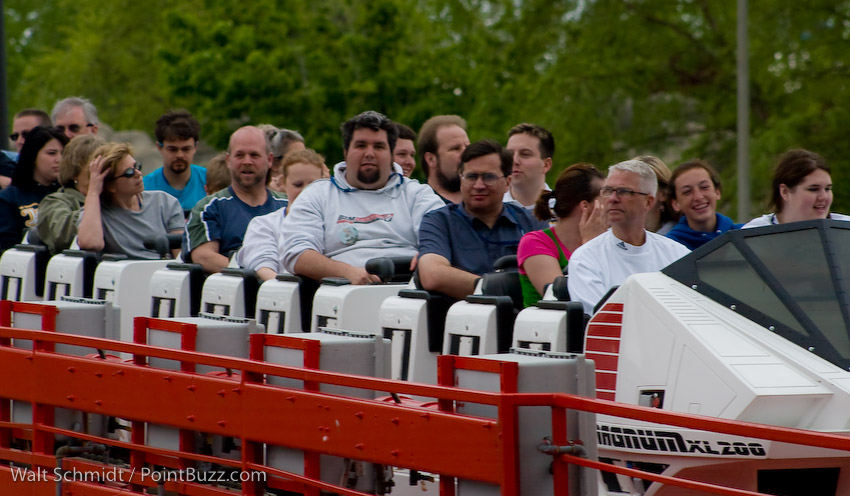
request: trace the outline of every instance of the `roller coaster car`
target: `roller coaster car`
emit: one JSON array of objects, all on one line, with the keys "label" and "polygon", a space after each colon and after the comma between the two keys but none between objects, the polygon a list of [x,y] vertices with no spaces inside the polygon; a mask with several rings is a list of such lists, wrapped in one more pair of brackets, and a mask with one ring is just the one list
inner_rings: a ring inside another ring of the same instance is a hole
[{"label": "roller coaster car", "polygon": [[265,326],[268,333],[273,334],[297,333],[309,331],[311,326],[312,300],[319,286],[318,282],[309,278],[287,274],[278,274],[275,279],[264,282],[260,287],[257,295],[256,310],[256,320]]},{"label": "roller coaster car", "polygon": [[523,307],[523,299],[515,256],[505,256],[494,262],[494,272],[483,275],[480,282],[480,291],[451,306],[446,317],[443,347],[443,354],[460,355],[477,355],[509,352],[512,340],[514,323],[518,313]]},{"label": "roller coaster car", "polygon": [[[822,220],[728,232],[657,273],[638,274],[627,279],[590,320],[585,341],[586,357],[596,362],[596,394],[599,398],[681,412],[818,431],[849,433],[847,406],[850,400],[850,295],[848,291],[850,268],[850,223]],[[618,420],[602,415],[596,419],[600,458],[613,463],[706,482],[721,483],[752,491],[787,495],[850,495],[850,459],[845,453],[816,448],[804,449],[777,442],[676,428],[667,428],[646,422]],[[609,494],[673,495],[674,488],[613,475],[604,478]]]},{"label": "roller coaster car", "polygon": [[381,304],[387,298],[396,296],[401,289],[408,287],[412,274],[410,270],[411,257],[380,257],[368,261],[365,267],[368,272],[381,278],[382,284],[360,285],[351,285],[347,279],[339,278],[325,278],[317,290],[313,299],[311,330],[315,332],[320,326],[372,333],[376,334],[380,327],[378,315]]},{"label": "roller coaster car", "polygon": [[204,283],[201,295],[201,310],[208,313],[245,318],[249,317],[253,318],[255,313],[257,295],[260,285],[260,280],[252,269],[227,267],[223,269],[219,273],[211,274]]},{"label": "roller coaster car", "polygon": [[560,276],[552,283],[546,292],[546,296],[535,304],[521,311],[515,320],[512,346],[516,348],[544,351],[578,353],[583,353],[584,331],[587,321],[587,317],[580,302],[569,301],[569,295],[566,289],[566,277]]},{"label": "roller coaster car", "polygon": [[45,300],[51,301],[59,299],[63,296],[89,298],[93,297],[94,274],[97,266],[100,261],[100,254],[93,252],[68,249],[50,258],[46,270],[46,277]]},{"label": "roller coaster car", "polygon": [[25,244],[19,244],[4,252],[0,258],[0,298],[15,301],[39,301],[43,299],[45,282],[45,274],[50,254],[48,249],[45,245]]},{"label": "roller coaster car", "polygon": [[188,263],[173,262],[158,270],[152,276],[150,282],[151,305],[150,316],[163,318],[186,317],[196,317],[200,311],[201,296],[203,284],[206,276],[201,265]]},{"label": "roller coaster car", "polygon": [[[123,255],[107,255],[103,256],[95,271],[93,293],[94,299],[112,301],[119,307],[121,314],[119,335],[121,340],[128,342],[132,341],[133,331],[133,317],[141,315],[147,315],[150,310],[150,299],[142,296],[146,294],[152,277],[155,271],[165,267],[170,262],[166,260],[137,260],[129,259]],[[140,288],[147,289],[140,293]]]}]

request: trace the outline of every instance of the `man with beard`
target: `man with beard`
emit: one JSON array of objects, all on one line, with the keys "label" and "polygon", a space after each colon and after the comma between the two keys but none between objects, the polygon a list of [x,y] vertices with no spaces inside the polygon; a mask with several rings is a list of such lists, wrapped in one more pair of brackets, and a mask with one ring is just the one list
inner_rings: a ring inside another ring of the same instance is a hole
[{"label": "man with beard", "polygon": [[403,177],[401,166],[393,164],[393,150],[399,135],[395,124],[379,112],[366,111],[342,124],[343,152],[345,161],[335,165],[333,178],[314,181],[299,195],[282,223],[283,240],[281,257],[285,270],[317,280],[327,277],[343,277],[355,284],[378,282],[378,277],[367,273],[364,268],[367,260],[382,256],[414,257],[418,250],[418,229],[424,213],[444,205],[429,187]]},{"label": "man with beard", "polygon": [[421,223],[419,273],[423,289],[442,293],[456,299],[461,299],[473,293],[477,278],[493,269],[494,262],[503,256],[516,254],[520,240],[525,233],[546,228],[546,223],[539,221],[520,205],[514,202],[503,203],[502,199],[508,187],[507,181],[512,169],[514,155],[492,140],[482,140],[469,145],[462,154],[458,172],[461,182],[462,203],[450,204],[427,214]]},{"label": "man with beard", "polygon": [[180,109],[167,112],[157,120],[155,131],[156,145],[163,159],[163,166],[143,177],[145,190],[157,190],[166,192],[177,198],[184,211],[189,211],[205,194],[206,168],[191,163],[197,150],[200,127],[198,122],[188,111]]},{"label": "man with beard", "polygon": [[464,150],[470,144],[466,131],[466,122],[458,115],[438,115],[430,118],[422,126],[419,133],[418,147],[420,156],[420,161],[428,183],[446,204],[461,202],[460,179],[457,171],[460,164],[460,157]]},{"label": "man with beard", "polygon": [[230,186],[202,199],[191,210],[184,235],[182,252],[184,260],[201,264],[208,273],[218,272],[229,264],[228,256],[240,247],[248,224],[253,217],[273,212],[288,205],[286,200],[266,187],[266,179],[273,157],[263,132],[255,126],[244,126],[231,135],[226,156],[227,164],[231,177]]}]

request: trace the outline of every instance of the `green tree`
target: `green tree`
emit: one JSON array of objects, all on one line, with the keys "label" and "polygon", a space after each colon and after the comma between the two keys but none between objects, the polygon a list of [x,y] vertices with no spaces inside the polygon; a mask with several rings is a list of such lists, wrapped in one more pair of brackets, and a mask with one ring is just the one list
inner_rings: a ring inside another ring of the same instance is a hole
[{"label": "green tree", "polygon": [[[244,124],[266,122],[302,131],[310,146],[325,154],[331,163],[342,158],[338,125],[350,116],[372,108],[416,129],[432,114],[458,113],[468,120],[471,139],[491,137],[504,141],[507,129],[520,122],[535,122],[553,131],[557,144],[552,182],[559,171],[573,162],[590,161],[602,167],[634,155],[648,153],[663,157],[673,166],[688,158],[701,157],[716,165],[724,179],[724,210],[733,212],[736,186],[735,5],[734,0],[522,0],[312,0],[259,0],[242,4],[227,0],[189,0],[177,3],[93,0],[79,4],[67,0],[9,1],[7,7],[11,107],[40,106],[48,109],[57,98],[82,93],[97,103],[103,120],[116,126],[150,130],[156,117],[168,107],[184,106],[200,118],[205,139],[223,148],[231,131]],[[814,0],[807,3],[769,0],[750,8],[750,52],[754,213],[762,208],[775,158],[789,147],[806,147],[819,152],[833,164],[837,211],[850,211],[850,188],[846,188],[850,147],[843,128],[848,116],[848,40],[850,36],[850,1]]]},{"label": "green tree", "polygon": [[13,109],[33,106],[50,110],[54,102],[66,96],[83,95],[93,100],[98,108],[101,120],[117,128],[132,128],[151,129],[156,118],[168,104],[169,99],[159,78],[164,62],[156,56],[161,30],[161,10],[167,3],[160,0],[137,2],[125,0],[94,0],[83,2],[53,0],[39,4],[35,2],[13,2],[6,11],[13,20],[10,24],[10,102]]}]

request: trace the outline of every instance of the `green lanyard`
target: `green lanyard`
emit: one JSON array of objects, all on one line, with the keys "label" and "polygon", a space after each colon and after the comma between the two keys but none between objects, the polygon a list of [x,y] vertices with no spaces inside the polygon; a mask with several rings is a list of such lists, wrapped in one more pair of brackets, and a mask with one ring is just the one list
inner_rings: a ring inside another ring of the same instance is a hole
[{"label": "green lanyard", "polygon": [[547,228],[542,231],[551,238],[555,245],[558,251],[559,255],[559,266],[562,268],[566,266],[568,262],[568,260],[562,250],[559,242],[551,228]]}]

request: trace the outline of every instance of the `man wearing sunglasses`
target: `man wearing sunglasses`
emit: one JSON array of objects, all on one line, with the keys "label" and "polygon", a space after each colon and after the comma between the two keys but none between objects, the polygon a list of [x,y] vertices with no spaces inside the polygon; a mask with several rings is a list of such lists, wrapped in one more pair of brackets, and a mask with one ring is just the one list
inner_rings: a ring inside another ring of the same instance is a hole
[{"label": "man wearing sunglasses", "polygon": [[51,121],[47,113],[41,109],[23,109],[13,117],[12,133],[9,137],[15,148],[15,153],[4,151],[0,158],[0,188],[5,188],[10,184],[19,153],[29,132],[34,128],[38,126],[47,127],[51,126]]},{"label": "man wearing sunglasses", "polygon": [[55,104],[51,113],[51,117],[54,125],[62,131],[70,139],[79,134],[97,134],[98,130],[98,122],[97,109],[88,99],[80,97],[70,97],[59,101]]},{"label": "man wearing sunglasses", "polygon": [[16,152],[20,152],[29,131],[38,126],[44,127],[48,127],[52,125],[51,119],[45,111],[31,108],[19,111],[13,118],[12,134],[9,136],[14,145]]},{"label": "man wearing sunglasses", "polygon": [[658,271],[690,252],[684,245],[645,229],[645,221],[656,200],[657,181],[655,173],[646,163],[636,160],[630,160],[610,166],[605,184],[600,191],[607,220],[611,228],[578,248],[570,257],[568,286],[571,299],[582,303],[586,314],[592,315],[594,307],[610,288],[621,284],[630,274]]},{"label": "man wearing sunglasses", "polygon": [[156,145],[163,159],[163,166],[144,176],[145,189],[163,191],[177,198],[183,210],[190,211],[198,201],[205,197],[206,169],[192,163],[196,152],[200,129],[198,121],[186,110],[180,109],[169,111],[157,120],[155,130]]},{"label": "man wearing sunglasses", "polygon": [[461,203],[448,205],[426,214],[420,227],[419,276],[423,289],[440,292],[458,300],[473,293],[476,280],[485,273],[492,271],[494,262],[502,256],[515,255],[521,237],[527,232],[543,229],[548,225],[536,219],[517,202],[503,203],[503,197],[507,190],[507,177],[512,173],[513,155],[493,140],[482,140],[469,145],[463,151],[459,168]]}]

